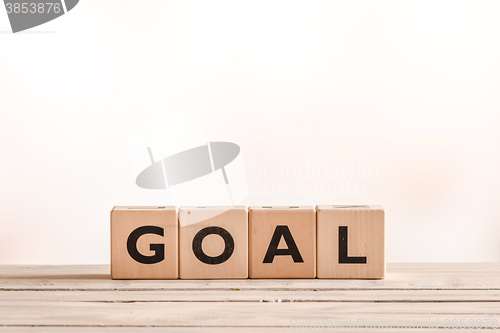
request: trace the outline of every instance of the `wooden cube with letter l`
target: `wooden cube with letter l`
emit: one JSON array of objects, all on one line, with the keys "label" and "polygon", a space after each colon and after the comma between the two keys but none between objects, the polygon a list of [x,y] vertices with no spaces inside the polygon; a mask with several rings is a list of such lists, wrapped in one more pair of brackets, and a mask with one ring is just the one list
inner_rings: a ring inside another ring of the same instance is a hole
[{"label": "wooden cube with letter l", "polygon": [[249,278],[314,278],[316,274],[316,217],[314,207],[293,206],[289,207],[249,207]]},{"label": "wooden cube with letter l", "polygon": [[111,213],[111,275],[113,279],[175,279],[179,277],[178,270],[178,224],[177,211],[175,207],[114,207]]},{"label": "wooden cube with letter l", "polygon": [[248,212],[245,206],[236,206],[234,207],[182,207],[179,211],[179,247],[180,279],[248,279]]},{"label": "wooden cube with letter l", "polygon": [[382,279],[385,275],[385,230],[384,211],[381,206],[343,206],[321,205],[316,208],[317,214],[317,278],[367,279]]}]

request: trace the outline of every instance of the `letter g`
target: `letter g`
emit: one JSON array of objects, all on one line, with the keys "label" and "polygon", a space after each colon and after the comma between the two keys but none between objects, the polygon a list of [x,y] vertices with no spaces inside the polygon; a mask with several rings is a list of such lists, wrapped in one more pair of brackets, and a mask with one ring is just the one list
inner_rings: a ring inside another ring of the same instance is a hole
[{"label": "letter g", "polygon": [[145,264],[153,264],[158,263],[164,260],[165,253],[165,249],[164,244],[150,244],[150,250],[155,252],[153,256],[147,256],[143,255],[138,251],[137,246],[137,242],[140,237],[145,234],[155,234],[164,237],[164,229],[160,227],[156,226],[143,226],[134,230],[129,236],[127,242],[127,249],[130,256],[135,260],[140,263]]}]

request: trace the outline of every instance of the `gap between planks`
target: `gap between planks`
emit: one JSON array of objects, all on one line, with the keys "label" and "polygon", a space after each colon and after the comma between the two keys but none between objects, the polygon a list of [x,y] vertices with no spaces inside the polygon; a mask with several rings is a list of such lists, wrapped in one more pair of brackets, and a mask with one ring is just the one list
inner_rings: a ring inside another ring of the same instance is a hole
[{"label": "gap between planks", "polygon": [[191,290],[183,291],[174,291],[170,290],[164,291],[108,291],[104,292],[96,291],[55,291],[47,292],[14,290],[16,291],[0,292],[0,302],[42,301],[49,302],[106,302],[110,303],[129,302],[215,302],[271,302],[275,301],[292,302],[394,302],[500,302],[500,292],[496,291],[482,290],[471,291],[465,290],[436,290],[432,291],[424,290],[392,290],[388,291],[382,290],[359,291],[355,290],[313,291],[302,290],[298,291],[267,291],[263,293],[259,290],[227,290],[219,291],[209,290],[195,291]]}]

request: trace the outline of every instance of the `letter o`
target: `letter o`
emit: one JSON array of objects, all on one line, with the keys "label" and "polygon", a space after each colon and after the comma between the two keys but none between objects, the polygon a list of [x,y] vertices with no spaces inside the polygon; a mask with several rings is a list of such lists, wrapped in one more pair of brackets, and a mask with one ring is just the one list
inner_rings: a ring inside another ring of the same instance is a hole
[{"label": "letter o", "polygon": [[[229,232],[223,228],[215,226],[211,226],[203,229],[198,232],[193,239],[192,246],[193,252],[198,259],[205,264],[214,265],[223,263],[230,258],[234,251],[234,242],[233,238]],[[211,234],[216,234],[222,237],[225,243],[225,247],[223,252],[219,256],[213,257],[207,255],[203,252],[202,245],[204,238]]]}]

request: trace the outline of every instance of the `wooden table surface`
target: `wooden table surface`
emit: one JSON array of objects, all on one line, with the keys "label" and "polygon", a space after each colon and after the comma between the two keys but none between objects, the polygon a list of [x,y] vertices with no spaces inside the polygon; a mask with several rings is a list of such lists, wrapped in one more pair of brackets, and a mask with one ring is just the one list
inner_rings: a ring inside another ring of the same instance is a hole
[{"label": "wooden table surface", "polygon": [[[464,323],[484,326],[489,319],[489,328],[500,319],[500,263],[452,263],[434,264],[387,264],[387,278],[383,280],[131,280],[110,280],[109,266],[0,266],[0,332],[174,332],[270,332],[297,331],[299,323],[316,325],[323,324],[323,331],[335,331],[334,325],[348,322],[355,323],[359,318],[358,329],[338,329],[351,332],[384,331],[397,331],[396,326],[422,324],[422,328],[404,329],[405,332],[428,332],[429,322],[443,329],[457,318],[457,327]],[[386,329],[366,329],[367,322],[381,325]],[[386,328],[390,322],[393,330]]]}]

